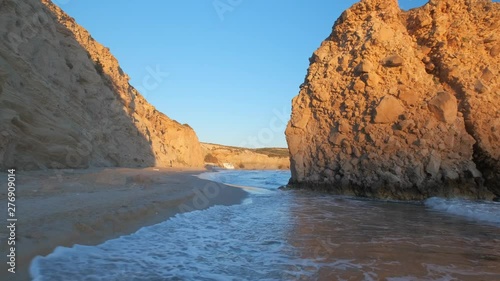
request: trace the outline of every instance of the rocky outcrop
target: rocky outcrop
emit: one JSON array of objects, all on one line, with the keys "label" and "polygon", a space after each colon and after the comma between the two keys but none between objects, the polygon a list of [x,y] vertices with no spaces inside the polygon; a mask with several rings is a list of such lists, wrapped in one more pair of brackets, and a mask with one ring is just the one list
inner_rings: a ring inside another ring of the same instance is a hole
[{"label": "rocky outcrop", "polygon": [[288,151],[286,148],[266,148],[254,149],[217,145],[218,144],[201,143],[205,154],[205,164],[210,165],[214,165],[220,167],[224,167],[224,163],[228,166],[232,166],[236,169],[257,170],[267,170],[290,169],[290,161]]},{"label": "rocky outcrop", "polygon": [[82,168],[90,166],[203,166],[203,153],[195,132],[187,125],[182,125],[159,112],[142,97],[140,93],[129,84],[129,78],[122,70],[109,49],[96,42],[86,30],[48,0],[32,0],[24,1],[2,0],[0,4],[0,88],[0,161],[2,168],[14,167],[25,169],[64,168]]},{"label": "rocky outcrop", "polygon": [[420,199],[432,196],[464,196],[474,198],[488,198],[500,194],[500,97],[499,84],[500,4],[485,0],[432,0],[422,7],[405,12],[399,8],[396,0],[363,0],[344,12],[334,25],[332,33],[313,54],[305,81],[301,86],[299,95],[293,99],[292,115],[286,131],[291,156],[292,186],[319,188],[337,193],[384,198],[409,199]]}]

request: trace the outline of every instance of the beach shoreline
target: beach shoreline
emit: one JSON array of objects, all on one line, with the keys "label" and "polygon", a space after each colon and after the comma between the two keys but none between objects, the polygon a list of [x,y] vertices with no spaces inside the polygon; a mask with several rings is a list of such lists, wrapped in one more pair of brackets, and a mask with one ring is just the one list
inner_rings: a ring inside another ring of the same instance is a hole
[{"label": "beach shoreline", "polygon": [[[246,197],[248,193],[241,189],[199,178],[196,175],[207,171],[200,169],[146,168],[92,168],[83,170],[72,170],[18,171],[16,186],[16,216],[18,220],[16,224],[16,274],[9,273],[7,263],[3,262],[0,280],[28,280],[30,263],[35,256],[44,256],[49,254],[58,246],[70,247],[76,244],[85,245],[97,245],[114,238],[133,233],[143,227],[156,224],[180,213],[205,209],[215,205],[232,205],[241,203]],[[7,233],[2,234],[0,248],[3,253],[8,253]],[[0,200],[7,209],[7,189],[0,191]],[[6,222],[8,213],[4,212],[2,221]],[[3,259],[7,262],[7,257],[3,254]]]}]

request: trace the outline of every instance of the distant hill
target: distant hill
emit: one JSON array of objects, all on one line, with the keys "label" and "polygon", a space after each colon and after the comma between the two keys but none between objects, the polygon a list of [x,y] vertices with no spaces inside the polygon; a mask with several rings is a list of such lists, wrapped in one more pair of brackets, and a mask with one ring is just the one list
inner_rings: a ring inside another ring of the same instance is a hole
[{"label": "distant hill", "polygon": [[221,167],[225,164],[229,166],[234,166],[235,169],[289,169],[290,164],[288,150],[287,148],[259,148],[255,149],[221,145],[208,143],[203,143],[201,144],[205,154],[205,163],[207,164],[211,163]]}]

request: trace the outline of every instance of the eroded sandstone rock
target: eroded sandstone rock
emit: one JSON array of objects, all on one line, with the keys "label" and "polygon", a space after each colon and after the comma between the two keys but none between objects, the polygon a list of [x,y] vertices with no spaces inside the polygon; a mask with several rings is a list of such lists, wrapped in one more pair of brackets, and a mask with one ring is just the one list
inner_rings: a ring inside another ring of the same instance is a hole
[{"label": "eroded sandstone rock", "polygon": [[203,166],[203,151],[195,133],[190,127],[172,120],[154,108],[129,82],[129,77],[122,70],[108,49],[94,40],[90,34],[49,0],[35,0],[19,1],[0,1],[0,88],[0,164],[2,168],[16,167],[20,169],[69,168],[84,168],[90,166],[127,166],[132,167],[155,166]]},{"label": "eroded sandstone rock", "polygon": [[391,67],[398,67],[403,65],[404,61],[402,57],[396,54],[392,55],[391,55],[383,59],[383,62],[384,66]]},{"label": "eroded sandstone rock", "polygon": [[431,196],[463,196],[475,198],[488,198],[493,196],[485,187],[498,196],[500,191],[500,107],[498,42],[500,10],[500,4],[489,1],[441,0],[432,1],[422,7],[405,12],[399,8],[396,0],[362,0],[343,13],[334,25],[332,33],[315,53],[322,55],[311,62],[307,75],[298,95],[294,100],[291,121],[286,131],[291,157],[292,185],[324,189],[337,193],[386,198],[409,199],[422,199]]},{"label": "eroded sandstone rock", "polygon": [[430,110],[438,120],[448,123],[452,123],[457,117],[458,110],[457,105],[457,99],[452,95],[446,92],[440,92],[430,101],[428,105]]},{"label": "eroded sandstone rock", "polygon": [[391,95],[386,95],[382,99],[375,109],[375,113],[374,120],[375,123],[393,123],[397,121],[399,117],[405,110],[404,108],[398,100],[398,99]]}]

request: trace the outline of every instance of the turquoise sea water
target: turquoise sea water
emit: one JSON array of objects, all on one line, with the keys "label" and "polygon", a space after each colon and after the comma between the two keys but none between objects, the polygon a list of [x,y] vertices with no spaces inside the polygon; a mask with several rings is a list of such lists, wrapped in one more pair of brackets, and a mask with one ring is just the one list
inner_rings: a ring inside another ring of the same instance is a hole
[{"label": "turquoise sea water", "polygon": [[239,206],[217,206],[204,210],[178,215],[162,223],[144,228],[133,234],[109,241],[97,246],[75,246],[71,248],[60,247],[46,257],[37,257],[32,261],[31,274],[35,280],[500,280],[500,204],[496,203],[431,198],[424,203],[409,203],[366,200],[301,191],[279,191],[278,187],[287,183],[290,173],[283,171],[223,171],[215,173],[204,173],[200,177],[229,184],[251,186],[249,197]]}]

